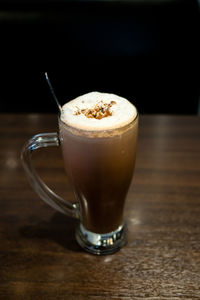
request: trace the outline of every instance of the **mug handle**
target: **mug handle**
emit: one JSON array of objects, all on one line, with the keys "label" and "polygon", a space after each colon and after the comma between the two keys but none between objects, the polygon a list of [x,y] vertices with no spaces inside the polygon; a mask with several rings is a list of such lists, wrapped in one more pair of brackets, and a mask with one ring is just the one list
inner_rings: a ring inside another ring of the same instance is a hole
[{"label": "mug handle", "polygon": [[32,152],[40,148],[55,146],[60,146],[60,140],[57,132],[51,133],[41,133],[33,136],[24,146],[22,150],[21,157],[23,166],[30,183],[35,191],[40,197],[43,200],[52,207],[58,211],[69,216],[74,217],[79,219],[80,214],[79,213],[79,207],[78,203],[74,203],[74,204],[70,202],[65,200],[56,194],[41,180],[33,166],[31,156],[32,158]]}]

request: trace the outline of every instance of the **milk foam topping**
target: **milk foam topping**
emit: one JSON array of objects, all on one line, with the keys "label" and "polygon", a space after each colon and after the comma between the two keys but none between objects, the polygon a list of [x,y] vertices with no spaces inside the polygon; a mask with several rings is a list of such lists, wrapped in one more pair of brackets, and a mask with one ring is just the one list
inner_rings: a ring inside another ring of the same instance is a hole
[{"label": "milk foam topping", "polygon": [[67,103],[62,106],[61,119],[66,124],[78,129],[94,131],[116,129],[129,124],[130,122],[134,120],[137,114],[137,111],[134,105],[130,103],[127,99],[121,97],[114,94],[95,92],[90,92],[90,93],[82,95]]}]

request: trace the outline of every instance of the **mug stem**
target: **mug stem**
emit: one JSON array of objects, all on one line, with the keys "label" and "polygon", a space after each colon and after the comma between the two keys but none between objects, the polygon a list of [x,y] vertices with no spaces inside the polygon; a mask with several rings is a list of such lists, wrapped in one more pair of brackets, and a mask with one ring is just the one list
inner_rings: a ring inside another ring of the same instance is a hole
[{"label": "mug stem", "polygon": [[127,228],[125,223],[120,226],[114,231],[107,233],[95,233],[88,231],[80,222],[80,224],[76,231],[76,239],[79,245],[85,250],[90,253],[98,255],[102,255],[111,254],[117,251],[125,245],[127,241]]}]

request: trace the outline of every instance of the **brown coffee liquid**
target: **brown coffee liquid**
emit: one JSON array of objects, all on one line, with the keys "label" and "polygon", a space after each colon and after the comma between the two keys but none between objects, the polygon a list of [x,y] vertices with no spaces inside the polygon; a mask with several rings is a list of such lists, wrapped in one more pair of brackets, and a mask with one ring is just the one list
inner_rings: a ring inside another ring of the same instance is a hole
[{"label": "brown coffee liquid", "polygon": [[75,133],[64,123],[60,121],[60,132],[62,143],[62,150],[65,164],[65,168],[68,175],[75,194],[76,200],[79,200],[82,219],[81,222],[86,229],[95,233],[107,233],[116,230],[123,222],[123,212],[126,195],[132,178],[135,162],[137,138],[138,122],[137,119],[116,134],[114,129],[109,136],[106,132],[105,136],[87,132],[87,135],[80,130]]}]

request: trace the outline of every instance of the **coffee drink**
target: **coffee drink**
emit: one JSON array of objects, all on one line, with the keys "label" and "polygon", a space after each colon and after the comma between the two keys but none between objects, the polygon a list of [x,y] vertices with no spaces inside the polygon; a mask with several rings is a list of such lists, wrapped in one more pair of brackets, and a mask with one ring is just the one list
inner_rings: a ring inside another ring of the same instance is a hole
[{"label": "coffee drink", "polygon": [[[135,164],[138,124],[138,114],[134,105],[124,98],[112,94],[93,92],[79,97],[63,105],[59,115],[59,133],[55,132],[35,134],[24,146],[21,154],[24,169],[35,191],[45,202],[58,211],[65,214],[80,220],[75,233],[76,240],[81,247],[90,253],[101,255],[111,254],[122,248],[127,243],[127,231],[123,216],[125,200],[131,181]],[[67,172],[76,199],[76,203],[72,203],[67,200],[63,199],[55,193],[43,182],[34,169],[31,161],[33,151],[40,148],[53,147],[51,146],[62,147],[65,168]]]},{"label": "coffee drink", "polygon": [[119,226],[123,224],[123,211],[126,197],[130,184],[134,170],[136,151],[138,125],[137,110],[129,101],[124,98],[111,94],[92,92],[79,97],[63,105],[59,124],[60,128],[60,137],[66,172],[69,177],[75,196],[78,201],[80,206],[81,222],[88,231],[96,233],[108,233],[116,230]]}]

